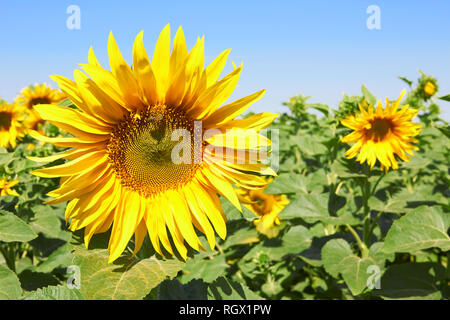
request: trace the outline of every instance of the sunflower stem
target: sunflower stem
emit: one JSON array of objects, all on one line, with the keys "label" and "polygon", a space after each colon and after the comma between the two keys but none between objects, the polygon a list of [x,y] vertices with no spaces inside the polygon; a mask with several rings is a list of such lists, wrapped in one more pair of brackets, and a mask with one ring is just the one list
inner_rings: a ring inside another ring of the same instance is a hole
[{"label": "sunflower stem", "polygon": [[[372,236],[374,230],[383,212],[384,211],[380,211],[377,215],[377,217],[372,221],[371,222],[370,215],[370,209],[368,209],[369,213],[366,215],[367,219],[365,222],[365,227],[367,223],[367,229],[365,229],[364,238],[364,242],[368,245],[370,244],[370,240]],[[380,176],[375,183],[372,189],[370,191],[370,182],[368,188],[370,193],[367,198],[367,202],[368,202],[368,198],[374,195],[375,195],[377,187],[382,179],[386,174],[385,172],[382,172]]]},{"label": "sunflower stem", "polygon": [[363,232],[363,242],[368,248],[370,245],[371,234],[370,232],[371,224],[370,213],[370,209],[368,203],[369,199],[371,195],[371,189],[369,180],[370,176],[370,172],[369,168],[366,164],[363,169],[365,177],[361,185],[361,189],[363,200],[364,219]]},{"label": "sunflower stem", "polygon": [[375,195],[376,189],[378,185],[384,176],[386,175],[384,171],[383,171],[380,176],[375,183],[372,189],[371,194],[371,195]]},{"label": "sunflower stem", "polygon": [[352,227],[348,224],[346,224],[346,227],[353,236],[355,239],[361,252],[361,257],[364,258],[368,257],[368,253],[369,253],[367,246],[361,241],[361,239],[353,227]]}]

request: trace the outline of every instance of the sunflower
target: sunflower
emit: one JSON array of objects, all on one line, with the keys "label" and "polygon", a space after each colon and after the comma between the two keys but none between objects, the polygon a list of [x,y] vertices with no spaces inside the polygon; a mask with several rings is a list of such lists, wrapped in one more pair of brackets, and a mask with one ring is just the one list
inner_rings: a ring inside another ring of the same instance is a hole
[{"label": "sunflower", "polygon": [[16,104],[25,106],[27,111],[27,116],[23,123],[30,129],[36,129],[38,125],[43,123],[44,121],[39,115],[32,107],[39,104],[57,104],[67,97],[61,91],[57,89],[53,89],[45,83],[41,84],[36,84],[22,89],[19,95],[16,97],[15,102]]},{"label": "sunflower", "polygon": [[15,140],[20,139],[24,136],[24,129],[22,121],[23,120],[24,112],[23,108],[14,104],[9,104],[5,101],[0,99],[0,146],[6,148],[10,147],[15,148],[17,144]]},{"label": "sunflower", "polygon": [[285,206],[289,204],[289,201],[285,195],[277,195],[264,193],[267,186],[261,187],[263,188],[253,189],[239,188],[237,191],[239,200],[241,201],[243,205],[260,218],[254,220],[254,223],[258,231],[266,234],[268,230],[274,226],[280,224],[280,220],[278,214],[283,210]]},{"label": "sunflower", "polygon": [[424,91],[427,96],[430,97],[434,95],[436,91],[436,87],[434,83],[430,81],[427,81],[424,87]]},{"label": "sunflower", "polygon": [[11,189],[13,187],[20,181],[16,180],[13,180],[9,181],[5,179],[0,179],[0,196],[10,195],[15,196],[19,196],[19,195],[16,191]]},{"label": "sunflower", "polygon": [[418,148],[411,143],[418,142],[413,137],[419,134],[421,128],[420,124],[413,123],[412,120],[419,112],[415,109],[409,108],[409,105],[405,105],[399,110],[400,102],[405,93],[404,89],[397,101],[391,102],[386,98],[386,106],[384,110],[379,100],[375,112],[372,105],[367,106],[363,101],[364,107],[359,105],[360,110],[362,115],[351,115],[346,118],[340,120],[343,125],[354,131],[340,140],[345,143],[355,143],[345,154],[349,160],[359,154],[356,160],[362,163],[366,162],[372,169],[377,160],[381,163],[381,168],[387,170],[391,167],[398,170],[398,164],[395,155],[405,161],[410,161],[408,154],[412,155],[412,149],[418,150]]},{"label": "sunflower", "polygon": [[198,250],[203,248],[198,237],[198,231],[205,235],[211,249],[215,247],[215,231],[223,240],[226,235],[226,217],[220,205],[219,194],[241,209],[234,187],[259,188],[267,184],[265,175],[275,175],[274,171],[257,160],[259,154],[270,148],[270,141],[258,132],[267,126],[278,116],[272,113],[256,114],[246,119],[234,119],[265,94],[263,90],[220,107],[230,96],[237,84],[242,68],[233,64],[234,70],[219,80],[230,50],[224,51],[204,69],[204,38],[198,38],[193,48],[188,52],[181,26],[177,31],[171,52],[170,26],[166,25],[158,38],[151,63],[143,44],[143,32],[139,33],[134,42],[132,68],[125,62],[111,32],[108,42],[110,71],[101,67],[90,47],[88,63],[80,65],[85,73],[80,70],[74,72],[75,82],[60,76],[51,76],[79,109],[45,105],[34,106],[42,118],[71,133],[74,137],[49,138],[32,131],[34,137],[58,146],[72,148],[67,151],[37,161],[51,161],[62,158],[71,159],[65,164],[33,171],[35,175],[43,177],[61,177],[60,187],[47,195],[56,198],[46,202],[50,204],[69,201],[64,213],[72,231],[84,228],[86,247],[94,234],[112,230],[108,246],[110,263],[121,255],[133,235],[135,244],[133,255],[139,250],[147,233],[154,248],[161,255],[174,254],[175,250],[186,261],[188,247]]}]

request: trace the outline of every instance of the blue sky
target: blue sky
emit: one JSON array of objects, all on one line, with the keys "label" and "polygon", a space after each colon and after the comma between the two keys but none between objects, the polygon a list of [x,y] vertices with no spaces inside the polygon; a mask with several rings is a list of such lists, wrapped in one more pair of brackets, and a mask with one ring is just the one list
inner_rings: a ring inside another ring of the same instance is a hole
[{"label": "blue sky", "polygon": [[[56,86],[47,76],[57,74],[73,78],[73,71],[79,64],[87,61],[88,48],[92,45],[101,63],[107,65],[107,34],[112,30],[125,58],[131,63],[132,43],[139,30],[144,30],[144,42],[150,55],[159,33],[167,23],[171,24],[173,36],[179,25],[183,27],[189,47],[193,45],[197,37],[205,34],[206,62],[210,61],[226,48],[233,48],[229,58],[237,63],[244,62],[244,69],[238,87],[231,98],[236,99],[264,88],[268,89],[265,97],[251,107],[253,111],[283,111],[282,102],[299,93],[312,96],[310,102],[324,102],[335,108],[344,93],[359,94],[362,82],[379,98],[396,98],[402,89],[408,87],[396,76],[403,76],[416,81],[419,69],[438,78],[441,96],[450,93],[450,0],[421,1],[379,1],[375,0],[309,1],[199,1],[100,1],[22,1],[0,2],[0,97],[11,101],[23,86],[37,82],[46,82]],[[81,30],[70,30],[66,27],[67,7],[73,4],[79,6],[81,11]],[[375,4],[381,9],[381,30],[368,30],[366,8]],[[450,102],[441,102],[444,118],[450,121]],[[232,69],[230,62],[226,68]]]}]

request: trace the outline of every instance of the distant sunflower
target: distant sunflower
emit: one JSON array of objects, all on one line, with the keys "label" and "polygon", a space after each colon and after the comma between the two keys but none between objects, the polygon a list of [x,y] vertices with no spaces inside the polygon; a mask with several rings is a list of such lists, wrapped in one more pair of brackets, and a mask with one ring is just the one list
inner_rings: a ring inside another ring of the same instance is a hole
[{"label": "distant sunflower", "polygon": [[424,87],[424,91],[427,96],[430,97],[434,95],[436,91],[436,85],[432,82],[431,81],[427,81]]},{"label": "distant sunflower", "polygon": [[10,147],[15,148],[17,144],[16,140],[21,139],[24,135],[24,128],[22,122],[24,114],[24,109],[14,104],[8,104],[5,100],[0,100],[0,146],[6,148]]},{"label": "distant sunflower", "polygon": [[23,123],[30,129],[37,129],[38,125],[43,123],[44,121],[39,115],[39,113],[34,110],[33,106],[40,104],[56,104],[60,102],[67,96],[57,89],[53,89],[45,83],[41,84],[36,84],[22,89],[19,95],[16,97],[15,102],[16,104],[25,106],[27,111],[27,116]]},{"label": "distant sunflower", "polygon": [[340,140],[345,143],[355,143],[345,154],[349,160],[359,154],[356,160],[362,163],[366,162],[372,169],[377,160],[381,163],[381,168],[387,170],[391,167],[398,170],[398,164],[395,155],[405,161],[409,161],[409,157],[406,153],[412,155],[412,149],[419,150],[412,143],[418,142],[413,137],[419,134],[422,126],[411,121],[417,115],[418,111],[405,105],[398,111],[399,105],[405,91],[404,89],[399,98],[394,102],[390,102],[386,98],[386,106],[384,110],[379,100],[375,112],[372,105],[359,106],[362,115],[351,115],[340,121],[344,125],[354,131]]},{"label": "distant sunflower", "polygon": [[13,196],[19,196],[19,195],[16,191],[11,189],[13,187],[20,181],[16,180],[13,180],[9,181],[5,179],[0,179],[0,196],[12,195]]},{"label": "distant sunflower", "polygon": [[[194,47],[188,53],[182,28],[177,30],[171,54],[170,28],[168,24],[159,35],[151,63],[143,45],[143,32],[139,33],[134,43],[132,69],[123,58],[111,32],[107,47],[112,72],[101,67],[91,48],[89,52],[89,63],[81,66],[86,74],[79,70],[74,71],[75,82],[60,76],[52,77],[79,109],[42,105],[34,107],[42,118],[71,133],[74,137],[49,138],[32,131],[33,136],[57,146],[73,148],[65,152],[37,161],[51,161],[61,158],[72,160],[61,165],[33,171],[35,175],[43,177],[62,177],[60,187],[48,194],[54,198],[47,203],[69,202],[66,209],[66,219],[71,221],[70,230],[85,228],[85,243],[87,247],[93,234],[104,232],[112,226],[108,248],[111,262],[120,257],[134,233],[135,239],[134,254],[139,250],[147,233],[156,251],[163,256],[165,251],[174,254],[171,240],[179,254],[186,260],[188,245],[197,251],[202,247],[194,227],[205,235],[211,248],[215,247],[215,231],[223,239],[226,235],[226,219],[217,194],[222,195],[240,209],[240,204],[233,185],[259,189],[267,183],[264,174],[275,174],[271,169],[259,162],[241,161],[269,147],[270,141],[257,132],[266,127],[278,116],[271,113],[256,114],[246,119],[233,120],[264,94],[263,90],[221,107],[236,87],[243,66],[235,67],[233,72],[218,80],[230,50],[225,50],[204,70],[204,38],[198,39]],[[188,148],[182,150],[188,161],[173,161],[173,152],[178,146],[172,137],[177,130],[187,133]],[[200,142],[195,138],[211,130],[216,128],[216,133]],[[222,159],[216,155],[222,151],[227,151]]]},{"label": "distant sunflower", "polygon": [[285,206],[289,204],[289,201],[286,195],[282,195],[268,194],[264,193],[266,186],[258,189],[251,189],[239,188],[237,191],[239,200],[241,201],[243,205],[260,218],[254,220],[257,230],[263,233],[267,233],[268,230],[275,225],[279,225],[280,221],[278,214],[283,210]]}]

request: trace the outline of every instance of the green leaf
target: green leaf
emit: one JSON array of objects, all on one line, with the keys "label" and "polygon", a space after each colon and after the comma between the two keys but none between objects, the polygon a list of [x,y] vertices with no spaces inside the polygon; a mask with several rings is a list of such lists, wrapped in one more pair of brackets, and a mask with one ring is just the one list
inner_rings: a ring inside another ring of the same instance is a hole
[{"label": "green leaf", "polygon": [[0,265],[0,300],[18,300],[22,293],[22,290],[19,279],[15,273],[4,265]]},{"label": "green leaf", "polygon": [[38,206],[35,210],[34,208],[35,215],[30,224],[31,228],[37,233],[42,233],[46,236],[52,238],[58,238],[61,232],[61,222],[51,207]]},{"label": "green leaf", "polygon": [[446,137],[450,139],[450,127],[448,126],[446,127],[438,127],[438,128]]},{"label": "green leaf", "polygon": [[176,277],[175,279],[163,281],[158,287],[158,293],[157,298],[160,300],[207,300],[207,292],[208,284],[200,280],[193,280],[185,284],[180,283],[180,282]]},{"label": "green leaf", "polygon": [[34,270],[38,272],[47,273],[52,271],[56,268],[61,267],[67,267],[72,264],[73,257],[72,253],[68,250],[68,245],[63,245],[50,254],[50,255],[44,262],[37,266]]},{"label": "green leaf", "polygon": [[414,82],[404,77],[397,77],[402,80],[408,84],[410,87],[412,84]]},{"label": "green leaf", "polygon": [[209,286],[208,291],[208,299],[211,300],[261,300],[263,299],[253,292],[246,286],[240,283],[235,282],[225,278],[226,277],[220,277],[213,283]]},{"label": "green leaf", "polygon": [[242,212],[241,212],[228,200],[224,197],[221,196],[220,199],[222,208],[227,217],[228,220],[235,220],[245,218],[255,218],[255,214],[248,209],[244,206],[241,206]]},{"label": "green leaf", "polygon": [[183,270],[182,283],[186,283],[192,280],[196,279],[200,279],[208,283],[212,282],[225,273],[229,266],[226,262],[226,258],[224,254],[218,254],[214,252],[203,252],[198,254],[193,258],[188,260]]},{"label": "green leaf", "polygon": [[352,169],[346,166],[347,163],[340,161],[334,161],[330,168],[332,172],[342,179],[355,178],[366,178],[366,175],[359,173],[353,172]]},{"label": "green leaf", "polygon": [[431,299],[441,299],[442,295],[440,291],[440,286],[438,282],[445,281],[445,269],[441,264],[427,262],[425,263],[409,263],[390,266],[384,273],[381,279],[380,284],[381,288],[372,292],[386,299],[418,300]]},{"label": "green leaf", "polygon": [[154,256],[150,258],[137,261],[122,257],[112,263],[108,263],[109,252],[105,249],[98,249],[88,250],[80,248],[76,248],[74,252],[74,265],[80,266],[81,284],[80,290],[84,298],[90,300],[118,300],[141,299],[148,294],[150,290],[169,277],[174,277],[183,266],[183,262],[174,259],[160,260]]},{"label": "green leaf", "polygon": [[0,241],[7,242],[15,242],[13,241],[22,242],[27,242],[37,237],[37,235],[27,223],[12,213],[0,209]]},{"label": "green leaf", "polygon": [[328,116],[329,112],[330,109],[328,105],[321,103],[313,103],[306,105],[310,108],[312,108],[317,110],[324,114],[326,116]]},{"label": "green leaf", "polygon": [[360,295],[367,287],[369,278],[372,274],[370,271],[370,267],[374,266],[379,268],[381,271],[381,267],[373,257],[361,258],[355,255],[347,241],[340,239],[333,239],[328,241],[322,249],[322,260],[326,271],[335,278],[336,278],[340,273],[353,295]]},{"label": "green leaf", "polygon": [[363,84],[361,87],[361,91],[365,99],[369,104],[374,105],[376,104],[376,98]]},{"label": "green leaf", "polygon": [[301,225],[290,227],[290,229],[283,236],[280,241],[277,239],[269,240],[260,243],[253,247],[242,259],[243,263],[245,263],[253,259],[258,259],[262,254],[272,261],[278,261],[288,254],[298,254],[309,248],[312,242],[312,237],[308,229]]},{"label": "green leaf", "polygon": [[282,219],[288,219],[301,218],[310,223],[321,221],[328,224],[338,225],[359,223],[359,220],[354,217],[349,211],[345,211],[344,214],[337,216],[330,216],[328,209],[328,202],[329,194],[308,194],[306,195],[301,195],[297,198],[291,201],[291,203],[278,215]]},{"label": "green leaf", "polygon": [[79,290],[75,288],[71,289],[65,286],[58,285],[60,286],[51,286],[40,288],[35,291],[29,292],[21,299],[25,300],[82,300],[84,299],[82,295]]},{"label": "green leaf", "polygon": [[14,155],[13,153],[9,153],[5,152],[6,153],[0,153],[2,154],[0,158],[0,166],[5,166],[5,167],[11,162],[14,160]]},{"label": "green leaf", "polygon": [[61,106],[75,108],[77,107],[73,104],[73,102],[68,98],[65,99],[58,104]]},{"label": "green leaf", "polygon": [[409,252],[411,253],[428,248],[437,247],[444,251],[450,250],[450,238],[446,232],[450,226],[450,215],[441,211],[438,207],[420,206],[394,222],[387,234],[383,248],[384,251],[389,253],[396,252]]},{"label": "green leaf", "polygon": [[297,145],[302,152],[307,156],[315,156],[323,154],[329,150],[327,148],[319,138],[313,135],[311,135],[300,133],[300,135],[292,136],[289,138],[292,143]]},{"label": "green leaf", "polygon": [[440,97],[437,98],[439,99],[450,102],[450,94]]},{"label": "green leaf", "polygon": [[306,177],[300,174],[286,173],[282,173],[271,183],[268,186],[265,190],[265,193],[270,194],[278,194],[299,193],[308,193],[307,185],[307,181]]}]

